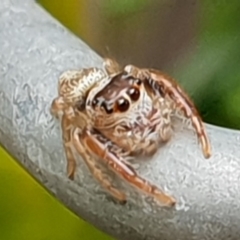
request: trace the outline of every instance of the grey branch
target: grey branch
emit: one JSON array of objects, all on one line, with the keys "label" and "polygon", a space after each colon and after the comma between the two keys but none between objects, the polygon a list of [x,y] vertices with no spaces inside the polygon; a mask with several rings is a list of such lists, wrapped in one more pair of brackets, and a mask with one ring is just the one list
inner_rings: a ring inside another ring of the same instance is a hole
[{"label": "grey branch", "polygon": [[177,199],[178,203],[176,207],[171,209],[163,208],[140,194],[131,194],[128,203],[124,206],[113,202],[91,176],[82,163],[80,164],[75,182],[67,179],[66,172],[66,162],[62,146],[61,135],[59,124],[49,113],[49,108],[52,100],[57,94],[57,83],[59,75],[65,70],[102,65],[102,59],[80,40],[74,36],[34,2],[30,0],[0,0],[0,43],[1,49],[0,66],[0,143],[45,186],[70,209],[82,218],[118,239],[126,240],[149,239],[183,240],[192,239],[200,240],[205,239],[225,240],[230,239],[239,239],[240,231],[240,132],[207,125],[207,130],[211,138],[213,157],[208,160],[204,159],[194,133],[182,127],[169,143],[161,149],[155,158],[142,164],[138,171],[144,176],[163,188]]}]

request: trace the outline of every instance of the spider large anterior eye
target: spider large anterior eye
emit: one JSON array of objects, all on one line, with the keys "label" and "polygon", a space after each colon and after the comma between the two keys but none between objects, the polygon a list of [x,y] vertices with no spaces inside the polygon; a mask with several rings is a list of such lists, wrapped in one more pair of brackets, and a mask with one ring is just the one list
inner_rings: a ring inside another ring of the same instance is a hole
[{"label": "spider large anterior eye", "polygon": [[139,99],[140,95],[140,93],[138,89],[136,88],[130,88],[127,93],[128,93],[128,94],[133,101],[137,101]]},{"label": "spider large anterior eye", "polygon": [[130,104],[129,103],[126,99],[122,98],[121,98],[119,99],[118,99],[117,103],[117,107],[119,111],[124,112],[128,110]]}]

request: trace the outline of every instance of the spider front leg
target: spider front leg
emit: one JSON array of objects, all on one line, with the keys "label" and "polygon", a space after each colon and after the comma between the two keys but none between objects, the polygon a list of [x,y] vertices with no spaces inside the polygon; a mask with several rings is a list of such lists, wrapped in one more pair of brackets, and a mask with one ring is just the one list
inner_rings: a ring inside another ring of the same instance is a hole
[{"label": "spider front leg", "polygon": [[99,167],[96,162],[96,161],[91,154],[86,146],[82,145],[85,143],[82,140],[81,133],[78,128],[76,128],[73,133],[73,143],[76,150],[81,157],[82,157],[91,173],[110,194],[122,204],[126,203],[126,196],[125,194],[114,187],[108,178],[108,177]]},{"label": "spider front leg", "polygon": [[161,94],[168,96],[173,102],[177,110],[179,110],[184,113],[185,117],[190,119],[193,127],[194,127],[202,147],[203,155],[204,153],[205,158],[209,158],[211,155],[211,146],[204,125],[203,127],[203,122],[194,104],[188,96],[180,86],[172,79],[168,76],[158,71],[154,70],[149,70],[150,74],[150,80],[149,78],[150,83],[152,81],[153,86],[155,86],[155,90],[160,91]]},{"label": "spider front leg", "polygon": [[127,65],[124,69],[124,71],[136,78],[138,78],[145,82],[146,86],[152,95],[167,99],[168,97],[172,101],[176,110],[179,110],[184,113],[185,117],[190,119],[193,126],[194,127],[202,147],[203,155],[204,153],[205,158],[209,158],[211,155],[211,146],[205,129],[203,125],[203,122],[194,104],[183,90],[172,78],[161,72],[153,69],[140,69],[132,65]]},{"label": "spider front leg", "polygon": [[[85,148],[93,155],[98,156],[105,163],[118,175],[129,183],[136,188],[144,193],[153,197],[157,200],[163,205],[168,206],[174,206],[176,202],[174,198],[166,194],[156,186],[144,179],[139,176],[133,168],[133,167],[126,163],[127,162],[124,158],[124,153],[122,149],[115,145],[110,141],[97,132],[93,130],[85,130],[82,135],[78,135]],[[77,140],[77,136],[75,136],[75,140]]]}]

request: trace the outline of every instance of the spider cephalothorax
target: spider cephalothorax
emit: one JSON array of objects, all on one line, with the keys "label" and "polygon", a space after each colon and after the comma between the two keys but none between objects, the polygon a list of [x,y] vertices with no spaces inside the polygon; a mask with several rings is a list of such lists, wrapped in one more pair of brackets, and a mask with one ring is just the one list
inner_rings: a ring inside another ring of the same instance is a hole
[{"label": "spider cephalothorax", "polygon": [[128,65],[121,69],[115,61],[105,59],[105,71],[97,68],[91,68],[78,71],[67,71],[61,75],[59,83],[59,96],[53,101],[51,109],[53,114],[59,117],[61,112],[63,114],[61,119],[64,145],[68,162],[68,176],[73,179],[76,166],[76,162],[72,147],[81,155],[92,173],[113,196],[119,200],[125,202],[127,197],[123,192],[115,188],[102,171],[96,167],[98,161],[104,162],[116,173],[132,185],[147,194],[151,195],[165,205],[175,205],[175,199],[167,195],[158,188],[137,174],[133,167],[129,165],[128,156],[147,155],[153,155],[159,147],[161,142],[164,142],[170,139],[172,131],[172,116],[177,112],[189,119],[197,134],[203,149],[204,156],[207,158],[211,155],[210,145],[201,119],[193,103],[176,82],[164,74],[154,69],[140,69],[132,65]]}]

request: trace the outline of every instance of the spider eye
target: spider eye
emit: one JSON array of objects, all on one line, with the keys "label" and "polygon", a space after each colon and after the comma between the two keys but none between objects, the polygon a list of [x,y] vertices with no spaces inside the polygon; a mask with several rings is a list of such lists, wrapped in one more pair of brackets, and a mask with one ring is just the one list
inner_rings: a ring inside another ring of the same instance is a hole
[{"label": "spider eye", "polygon": [[83,111],[85,108],[85,102],[80,100],[76,102],[75,107],[78,111]]},{"label": "spider eye", "polygon": [[128,94],[133,101],[137,101],[139,99],[140,95],[140,91],[136,88],[130,88],[127,93],[128,93]]},{"label": "spider eye", "polygon": [[135,82],[137,85],[141,85],[142,81],[141,80],[137,78],[136,80],[135,78]]},{"label": "spider eye", "polygon": [[117,108],[120,112],[124,112],[127,111],[130,105],[128,101],[126,99],[122,98],[120,98],[119,100],[118,98],[117,104]]},{"label": "spider eye", "polygon": [[92,106],[95,107],[98,103],[98,99],[94,99],[92,102]]}]

